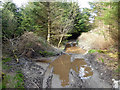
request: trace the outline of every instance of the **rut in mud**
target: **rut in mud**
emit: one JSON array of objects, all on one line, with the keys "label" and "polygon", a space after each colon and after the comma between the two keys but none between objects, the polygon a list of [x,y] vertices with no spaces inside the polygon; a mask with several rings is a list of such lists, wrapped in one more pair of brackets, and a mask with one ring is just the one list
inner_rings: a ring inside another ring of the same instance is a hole
[{"label": "rut in mud", "polygon": [[[97,71],[93,65],[91,65],[90,61],[95,58],[88,56],[90,57],[86,57],[87,54],[83,54],[87,52],[86,51],[76,46],[74,46],[66,48],[66,52],[65,53],[61,55],[56,57],[56,56],[52,58],[52,57],[45,60],[40,60],[40,62],[36,60],[35,64],[33,65],[34,67],[34,69],[32,69],[32,64],[29,65],[25,64],[30,67],[26,67],[26,65],[23,72],[27,77],[25,78],[29,78],[26,81],[26,86],[30,88],[36,88],[40,87],[45,88],[111,88],[112,86],[104,80],[101,79],[100,76],[99,72]],[[35,66],[37,71],[35,72],[34,73],[35,68]],[[37,67],[41,66],[40,67],[40,68]],[[36,79],[37,78],[39,79]]]}]

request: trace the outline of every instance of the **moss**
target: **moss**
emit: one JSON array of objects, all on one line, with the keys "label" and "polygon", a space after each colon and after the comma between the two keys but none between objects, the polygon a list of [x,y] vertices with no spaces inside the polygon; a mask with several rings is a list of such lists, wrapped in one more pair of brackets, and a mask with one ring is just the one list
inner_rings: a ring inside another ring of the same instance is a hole
[{"label": "moss", "polygon": [[39,53],[43,56],[54,56],[55,54],[56,53],[45,51],[39,51]]},{"label": "moss", "polygon": [[87,52],[89,53],[94,53],[96,52],[101,53],[107,53],[107,50],[100,50],[92,49]]}]

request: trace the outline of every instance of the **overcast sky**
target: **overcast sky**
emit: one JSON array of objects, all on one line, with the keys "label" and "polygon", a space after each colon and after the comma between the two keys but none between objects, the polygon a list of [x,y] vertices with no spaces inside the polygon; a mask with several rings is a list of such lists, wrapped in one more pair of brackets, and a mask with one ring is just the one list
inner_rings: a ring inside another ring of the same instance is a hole
[{"label": "overcast sky", "polygon": [[[88,2],[94,1],[92,0],[77,0],[81,8],[86,8],[84,7],[89,8],[89,6]],[[11,0],[15,3],[17,3],[15,4],[19,7],[26,4],[28,1],[31,1],[29,0]],[[30,0],[32,1],[36,1],[38,0]],[[8,1],[10,0],[6,0],[4,1]],[[2,1],[4,0],[0,0]],[[42,0],[42,1],[43,1],[44,0]]]}]

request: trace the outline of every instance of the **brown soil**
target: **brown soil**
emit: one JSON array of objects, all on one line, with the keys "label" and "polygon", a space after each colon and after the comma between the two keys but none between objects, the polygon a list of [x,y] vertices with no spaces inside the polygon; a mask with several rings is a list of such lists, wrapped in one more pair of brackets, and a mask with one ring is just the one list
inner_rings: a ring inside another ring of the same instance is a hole
[{"label": "brown soil", "polygon": [[66,53],[70,53],[79,54],[84,54],[86,51],[76,46],[72,47],[68,47],[66,50]]}]

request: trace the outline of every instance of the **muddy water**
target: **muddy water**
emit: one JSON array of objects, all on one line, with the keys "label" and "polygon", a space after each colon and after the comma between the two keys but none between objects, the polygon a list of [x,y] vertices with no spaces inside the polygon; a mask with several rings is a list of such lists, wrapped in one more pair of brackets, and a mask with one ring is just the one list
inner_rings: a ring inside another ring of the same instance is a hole
[{"label": "muddy water", "polygon": [[75,59],[72,63],[71,60],[71,55],[64,54],[60,56],[56,59],[50,64],[49,68],[53,67],[53,73],[59,75],[60,81],[61,79],[61,84],[63,87],[67,85],[69,85],[69,75],[70,69],[72,69],[77,73],[79,73],[79,76],[82,77],[88,77],[93,75],[93,73],[90,67],[87,66],[87,64],[84,59]]},{"label": "muddy water", "polygon": [[44,63],[51,63],[53,61],[49,59],[50,60],[46,59],[35,59],[37,60],[32,60],[34,61]]},{"label": "muddy water", "polygon": [[71,53],[80,54],[84,54],[86,51],[76,46],[72,46],[74,47],[70,47],[66,48],[66,53]]}]

